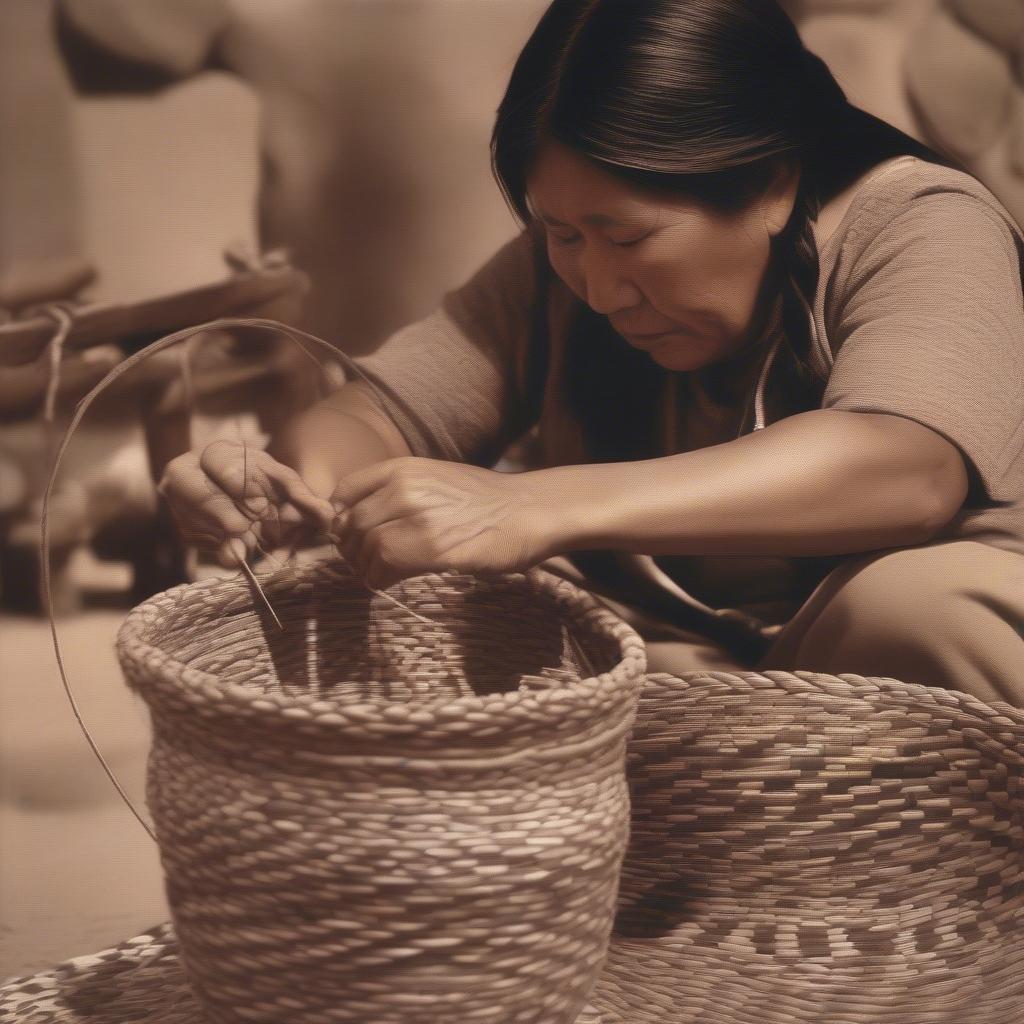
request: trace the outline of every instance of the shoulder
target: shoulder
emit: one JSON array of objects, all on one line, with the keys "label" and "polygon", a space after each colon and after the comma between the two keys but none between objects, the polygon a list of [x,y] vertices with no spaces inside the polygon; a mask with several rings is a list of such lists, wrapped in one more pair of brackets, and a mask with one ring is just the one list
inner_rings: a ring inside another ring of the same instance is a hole
[{"label": "shoulder", "polygon": [[993,193],[980,181],[968,173],[909,156],[890,164],[882,173],[867,181],[853,206],[855,216],[849,217],[839,240],[841,249],[851,250],[865,247],[880,234],[895,236],[916,226],[991,223],[999,226],[998,235],[1021,237],[1021,228]]},{"label": "shoulder", "polygon": [[830,265],[822,267],[823,277],[828,276],[833,300],[882,274],[890,278],[898,271],[926,272],[928,268],[958,268],[963,272],[1010,266],[1019,271],[1017,246],[1024,243],[1023,231],[989,188],[968,173],[907,156],[867,181],[851,204],[846,217],[829,246]]}]

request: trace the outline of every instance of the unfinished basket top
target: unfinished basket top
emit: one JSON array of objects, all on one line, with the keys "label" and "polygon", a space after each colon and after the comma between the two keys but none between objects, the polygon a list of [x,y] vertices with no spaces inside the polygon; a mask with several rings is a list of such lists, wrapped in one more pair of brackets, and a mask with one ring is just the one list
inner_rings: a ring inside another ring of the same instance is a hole
[{"label": "unfinished basket top", "polygon": [[[318,742],[386,743],[427,750],[478,746],[485,730],[498,730],[503,748],[521,748],[565,734],[578,735],[581,721],[605,724],[634,702],[647,663],[642,639],[628,624],[573,584],[548,573],[428,574],[403,581],[388,591],[410,609],[433,621],[428,624],[364,588],[341,561],[307,565],[264,577],[261,583],[284,628],[279,631],[242,576],[183,585],[152,597],[130,613],[118,634],[117,651],[129,685],[141,694],[154,712],[227,730],[265,729],[278,741],[304,746]],[[590,665],[581,666],[580,650]]]}]

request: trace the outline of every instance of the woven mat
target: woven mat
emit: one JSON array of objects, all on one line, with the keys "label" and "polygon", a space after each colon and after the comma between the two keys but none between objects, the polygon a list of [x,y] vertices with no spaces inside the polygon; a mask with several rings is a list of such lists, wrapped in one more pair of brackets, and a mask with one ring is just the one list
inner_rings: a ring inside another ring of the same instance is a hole
[{"label": "woven mat", "polygon": [[[1019,1024],[1024,1012],[1024,711],[950,691],[855,675],[716,673],[648,676],[628,753],[633,829],[621,876],[617,918],[605,967],[579,1024],[681,1024],[697,1020],[730,1024]],[[178,962],[173,927],[164,923],[109,950],[70,960],[46,972],[0,986],[0,1020],[30,1024],[202,1024]]]}]

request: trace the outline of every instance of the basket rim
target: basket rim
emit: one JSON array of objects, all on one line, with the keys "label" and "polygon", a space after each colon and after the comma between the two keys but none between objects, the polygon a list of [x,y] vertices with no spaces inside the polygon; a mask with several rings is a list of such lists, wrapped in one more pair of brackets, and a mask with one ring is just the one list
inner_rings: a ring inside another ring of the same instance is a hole
[{"label": "basket rim", "polygon": [[646,680],[656,684],[681,683],[687,690],[712,681],[733,685],[738,681],[751,690],[762,689],[767,693],[776,692],[781,688],[798,697],[801,691],[809,690],[847,700],[867,700],[871,694],[912,708],[916,704],[955,713],[972,712],[989,723],[1007,728],[1024,730],[1024,708],[1004,701],[988,701],[967,692],[926,684],[910,682],[889,676],[868,676],[847,672],[833,674],[811,670],[757,669],[738,671],[707,669],[675,674],[664,672],[646,673]]},{"label": "basket rim", "polygon": [[[553,680],[549,688],[523,690],[519,688],[492,693],[395,700],[384,697],[344,699],[328,695],[271,692],[249,685],[221,681],[216,674],[192,667],[169,654],[146,637],[155,605],[200,589],[226,588],[237,593],[247,592],[248,584],[243,577],[219,577],[178,585],[151,596],[130,611],[118,631],[115,645],[119,656],[135,663],[148,662],[151,669],[158,668],[160,682],[195,691],[212,700],[227,697],[250,704],[250,711],[272,713],[275,708],[261,708],[259,704],[287,708],[314,709],[317,713],[408,706],[421,713],[435,714],[443,708],[459,708],[468,711],[518,705],[528,699],[543,705],[549,702],[586,701],[602,690],[628,689],[636,696],[646,671],[646,651],[643,639],[632,626],[575,584],[539,567],[529,573],[519,572],[469,573],[449,572],[421,574],[410,579],[438,578],[446,580],[517,579],[536,591],[548,594],[566,619],[584,628],[601,629],[618,643],[620,655],[616,664],[607,671],[566,683]],[[339,560],[330,559],[293,567],[294,582],[352,573]]]}]

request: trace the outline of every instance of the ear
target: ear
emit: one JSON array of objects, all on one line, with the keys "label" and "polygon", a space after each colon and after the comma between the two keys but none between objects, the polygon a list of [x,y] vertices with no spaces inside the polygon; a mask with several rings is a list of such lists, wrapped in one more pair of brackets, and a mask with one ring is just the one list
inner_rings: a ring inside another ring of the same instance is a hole
[{"label": "ear", "polygon": [[781,158],[776,164],[772,178],[762,198],[762,219],[768,234],[773,237],[779,234],[788,223],[793,211],[799,186],[801,171],[799,162],[792,158]]}]

